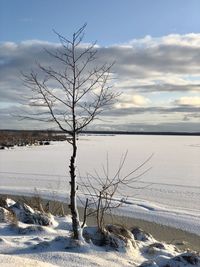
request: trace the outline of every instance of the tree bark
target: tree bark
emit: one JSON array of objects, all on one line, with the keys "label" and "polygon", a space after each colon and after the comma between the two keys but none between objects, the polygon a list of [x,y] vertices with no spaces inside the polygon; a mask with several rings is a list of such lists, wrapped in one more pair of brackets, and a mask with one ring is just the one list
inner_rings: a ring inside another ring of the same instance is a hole
[{"label": "tree bark", "polygon": [[72,226],[74,235],[74,239],[80,239],[80,229],[79,220],[79,216],[77,208],[76,199],[76,189],[77,191],[76,184],[76,174],[75,165],[77,148],[76,143],[76,136],[77,135],[73,134],[73,138],[72,142],[73,152],[70,161],[70,167],[69,165],[70,171],[70,175],[71,179],[70,183],[71,187],[70,198],[70,207],[72,218]]}]

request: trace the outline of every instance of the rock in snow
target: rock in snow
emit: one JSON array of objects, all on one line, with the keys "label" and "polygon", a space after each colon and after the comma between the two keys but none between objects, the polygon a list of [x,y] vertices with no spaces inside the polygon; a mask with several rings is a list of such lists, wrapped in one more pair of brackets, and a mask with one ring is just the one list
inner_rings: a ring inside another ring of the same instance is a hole
[{"label": "rock in snow", "polygon": [[51,217],[46,214],[42,213],[38,211],[35,211],[30,207],[24,203],[22,203],[16,202],[15,204],[9,207],[9,208],[16,216],[18,220],[24,223],[29,224],[38,224],[44,226],[48,226],[52,224],[52,222]]},{"label": "rock in snow", "polygon": [[137,227],[135,227],[131,229],[131,231],[134,236],[135,240],[142,241],[148,241],[153,239],[153,237],[148,233],[147,233],[141,229]]},{"label": "rock in snow", "polygon": [[8,210],[2,207],[0,207],[0,222],[8,222],[9,221],[10,213]]}]

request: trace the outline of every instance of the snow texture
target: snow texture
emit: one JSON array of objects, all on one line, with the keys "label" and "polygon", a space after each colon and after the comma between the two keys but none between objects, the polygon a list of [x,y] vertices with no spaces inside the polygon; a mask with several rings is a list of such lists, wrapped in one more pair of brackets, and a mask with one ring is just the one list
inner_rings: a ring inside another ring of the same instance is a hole
[{"label": "snow texture", "polygon": [[[14,267],[41,266],[47,267],[58,266],[66,266],[79,267],[86,266],[90,267],[95,266],[126,267],[131,266],[150,267],[148,266],[169,267],[200,267],[200,258],[198,253],[188,251],[184,252],[179,251],[174,245],[159,242],[151,236],[139,229],[135,229],[131,232],[118,226],[110,225],[106,228],[107,234],[106,233],[107,241],[97,246],[92,242],[96,237],[98,231],[96,227],[86,227],[87,237],[87,241],[76,241],[71,238],[71,234],[70,219],[68,216],[60,217],[50,215],[55,223],[45,226],[40,226],[36,220],[34,224],[19,222],[14,223],[6,222],[0,222],[0,266],[5,267]],[[25,212],[22,204],[19,208],[21,212]],[[37,211],[33,211],[30,207],[26,206],[26,208],[37,214]],[[37,226],[42,227],[43,231],[38,231]],[[18,230],[22,228],[26,231],[22,232]],[[7,210],[11,207],[16,204],[12,203]]]}]

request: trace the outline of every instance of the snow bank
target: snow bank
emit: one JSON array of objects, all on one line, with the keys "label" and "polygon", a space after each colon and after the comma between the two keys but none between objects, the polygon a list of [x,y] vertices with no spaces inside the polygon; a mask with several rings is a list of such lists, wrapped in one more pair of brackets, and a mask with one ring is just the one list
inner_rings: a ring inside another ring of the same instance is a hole
[{"label": "snow bank", "polygon": [[[152,236],[138,228],[128,230],[120,226],[108,225],[105,229],[107,232],[105,236],[99,234],[99,240],[104,242],[97,242],[98,229],[95,227],[85,227],[84,232],[85,241],[77,242],[71,238],[71,230],[69,217],[61,217],[50,215],[56,223],[43,226],[44,231],[29,231],[30,227],[35,227],[40,226],[39,221],[26,221],[26,223],[18,221],[13,226],[13,222],[0,222],[0,266],[5,267],[22,266],[41,266],[45,267],[62,266],[79,267],[86,266],[91,267],[95,266],[124,267],[130,266],[151,267],[200,267],[200,257],[198,253],[186,251],[179,251],[175,245],[159,242]],[[31,217],[34,213],[38,215],[38,211],[34,210],[28,206],[23,204],[17,206],[24,212],[23,207],[31,211]],[[17,204],[12,201],[6,201],[12,205],[6,208],[9,212],[11,207]],[[23,229],[28,231],[19,231],[23,224]],[[19,217],[19,220],[23,220],[23,217]]]},{"label": "snow bank", "polygon": [[40,261],[27,258],[23,257],[15,256],[17,255],[4,255],[0,254],[0,266],[5,267],[18,267],[16,266],[25,267],[36,267],[34,266],[41,267],[56,267],[59,265],[53,265],[49,263],[47,263]]}]

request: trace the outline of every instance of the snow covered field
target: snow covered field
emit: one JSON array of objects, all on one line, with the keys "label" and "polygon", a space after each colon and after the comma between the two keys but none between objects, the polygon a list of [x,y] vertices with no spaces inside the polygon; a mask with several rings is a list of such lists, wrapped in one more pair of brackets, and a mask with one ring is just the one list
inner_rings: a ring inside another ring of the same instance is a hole
[{"label": "snow covered field", "polygon": [[[136,168],[143,162],[153,153],[153,157],[143,168],[138,171],[136,175],[144,171],[150,167],[153,167],[134,184],[135,189],[130,188],[124,192],[124,196],[129,195],[129,201],[119,210],[121,214],[156,222],[185,230],[200,235],[200,166],[199,162],[200,156],[200,137],[182,136],[81,136],[79,142],[79,148],[77,165],[81,176],[85,177],[87,172],[95,174],[95,170],[103,177],[102,165],[106,163],[107,154],[109,161],[109,172],[111,175],[116,172],[122,155],[128,151],[128,155],[122,173],[124,175]],[[51,196],[53,192],[58,191],[57,197],[65,201],[69,187],[66,176],[68,169],[71,146],[65,142],[55,142],[49,146],[27,147],[17,147],[13,149],[5,150],[0,150],[0,192],[4,193],[21,194],[28,194],[33,193],[35,187],[43,196]],[[119,200],[123,196],[117,196]]]}]

